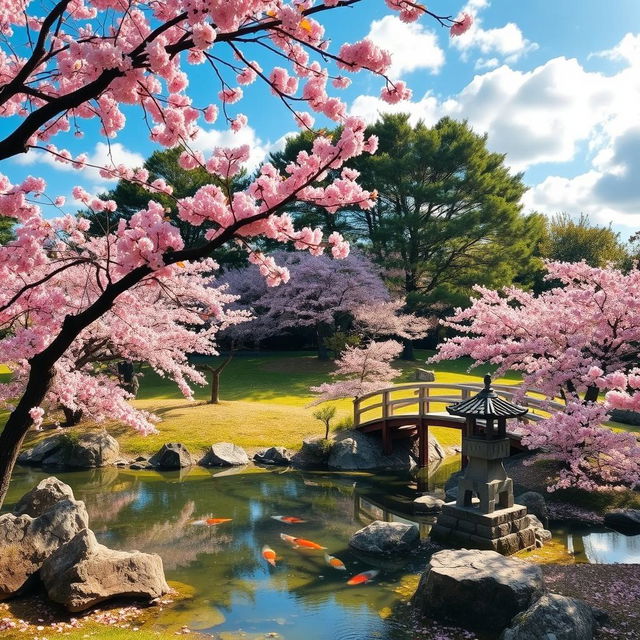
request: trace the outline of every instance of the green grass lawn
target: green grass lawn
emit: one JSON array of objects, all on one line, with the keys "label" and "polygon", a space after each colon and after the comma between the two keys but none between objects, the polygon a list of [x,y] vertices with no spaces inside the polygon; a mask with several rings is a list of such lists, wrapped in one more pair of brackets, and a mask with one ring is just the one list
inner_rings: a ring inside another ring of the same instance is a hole
[{"label": "green grass lawn", "polygon": [[[142,436],[123,425],[108,422],[104,425],[119,441],[126,454],[150,453],[156,450],[165,442],[181,441],[195,453],[218,441],[230,441],[252,450],[271,445],[280,445],[292,448],[299,447],[303,438],[323,431],[321,424],[311,416],[313,409],[307,406],[314,399],[308,387],[327,381],[334,366],[332,362],[321,362],[310,352],[238,354],[224,370],[221,381],[221,404],[208,405],[209,388],[197,388],[194,402],[186,401],[172,382],[159,376],[149,369],[145,369],[135,406],[155,413],[163,419],[158,425],[159,435]],[[472,362],[467,359],[426,366],[425,361],[434,352],[418,351],[414,362],[398,361],[395,366],[402,371],[395,383],[413,382],[417,366],[436,370],[436,381],[446,383],[479,382],[490,367],[480,367],[471,374],[466,372]],[[353,406],[350,400],[335,401],[338,410],[336,424],[346,426],[351,419]],[[460,443],[459,430],[435,428],[434,433],[445,447]],[[27,445],[46,435],[47,431],[29,435]],[[514,373],[501,381],[515,383],[519,377]],[[84,423],[78,429],[82,430],[96,426]],[[215,365],[215,358],[209,361]]]}]

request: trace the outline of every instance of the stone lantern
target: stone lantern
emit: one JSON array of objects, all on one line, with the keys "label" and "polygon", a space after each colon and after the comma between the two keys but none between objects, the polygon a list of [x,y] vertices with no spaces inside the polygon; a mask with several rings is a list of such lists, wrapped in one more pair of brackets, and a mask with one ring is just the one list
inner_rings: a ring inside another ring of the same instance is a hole
[{"label": "stone lantern", "polygon": [[466,418],[462,441],[462,455],[468,460],[463,475],[458,482],[457,501],[445,504],[442,512],[431,531],[431,538],[455,546],[494,550],[507,555],[523,549],[535,548],[535,531],[529,524],[526,507],[514,504],[513,483],[506,473],[502,460],[510,455],[510,441],[506,432],[506,419],[524,416],[529,410],[499,397],[491,387],[491,378],[488,374],[484,380],[485,388],[473,397],[448,407],[448,413]]}]

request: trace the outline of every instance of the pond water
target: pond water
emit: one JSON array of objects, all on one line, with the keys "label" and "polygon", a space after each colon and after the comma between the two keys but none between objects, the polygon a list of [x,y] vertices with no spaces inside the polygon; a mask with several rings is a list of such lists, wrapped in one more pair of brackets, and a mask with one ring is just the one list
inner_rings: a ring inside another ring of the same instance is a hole
[{"label": "pond water", "polygon": [[[213,634],[221,639],[278,637],[288,640],[408,640],[417,637],[409,624],[405,602],[416,586],[416,577],[425,566],[426,554],[399,560],[375,562],[355,554],[348,548],[349,535],[374,519],[416,521],[409,508],[416,494],[407,477],[360,473],[344,474],[273,469],[265,470],[253,468],[215,472],[196,467],[188,472],[157,473],[114,469],[57,473],[87,505],[91,526],[100,541],[110,547],[160,553],[168,580],[188,584],[191,596],[157,613],[156,627],[174,631],[183,625]],[[640,536],[627,537],[599,528],[581,530],[565,529],[554,531],[556,541],[565,544],[578,562],[640,562]],[[322,551],[296,551],[280,539],[280,532],[315,541],[346,563],[347,571],[339,571],[327,565]],[[6,509],[47,474],[35,469],[17,468],[6,504]],[[381,571],[375,580],[365,585],[347,586],[348,577],[371,568]],[[429,480],[429,489],[439,489],[456,466],[441,467]],[[269,545],[278,555],[276,568],[269,566],[261,556],[262,546]],[[287,525],[270,518],[274,515],[297,516],[308,521],[302,524]],[[211,517],[233,519],[216,526],[191,525],[194,520]],[[429,534],[430,519],[418,520],[423,537]]]}]

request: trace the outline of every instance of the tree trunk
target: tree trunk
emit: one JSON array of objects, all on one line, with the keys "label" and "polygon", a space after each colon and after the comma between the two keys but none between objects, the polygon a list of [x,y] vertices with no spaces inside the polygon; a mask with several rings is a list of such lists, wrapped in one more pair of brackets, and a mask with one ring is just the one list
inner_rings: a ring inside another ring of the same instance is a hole
[{"label": "tree trunk", "polygon": [[220,400],[219,394],[220,384],[220,377],[224,369],[233,358],[233,351],[226,358],[217,368],[210,365],[202,365],[198,366],[199,369],[203,369],[210,372],[212,376],[210,391],[210,399],[208,404],[219,404]]},{"label": "tree trunk", "polygon": [[31,360],[31,371],[25,391],[13,412],[11,412],[3,430],[0,434],[0,508],[3,503],[9,487],[12,472],[25,437],[33,422],[29,412],[31,408],[39,406],[44,398],[53,378],[53,367],[38,367],[36,357]]},{"label": "tree trunk", "polygon": [[401,355],[401,359],[408,361],[414,361],[415,359],[414,347],[412,341],[408,339],[403,339],[403,350]]},{"label": "tree trunk", "polygon": [[65,418],[64,427],[72,427],[78,424],[82,417],[83,413],[82,409],[74,410],[64,406],[62,408]]},{"label": "tree trunk", "polygon": [[325,340],[326,334],[323,327],[319,326],[317,329],[317,353],[319,361],[330,361],[329,352]]}]

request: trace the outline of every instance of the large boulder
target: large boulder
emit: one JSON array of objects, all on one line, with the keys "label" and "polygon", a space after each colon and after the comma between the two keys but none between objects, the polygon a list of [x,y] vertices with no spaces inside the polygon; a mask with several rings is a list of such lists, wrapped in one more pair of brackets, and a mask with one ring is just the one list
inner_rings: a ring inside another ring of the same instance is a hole
[{"label": "large boulder", "polygon": [[533,529],[535,537],[536,545],[537,547],[541,547],[547,542],[552,541],[552,532],[546,529],[536,515],[528,514],[527,516],[529,527]]},{"label": "large boulder", "polygon": [[527,610],[517,615],[513,620],[510,627],[501,635],[501,640],[591,640],[596,626],[596,621],[593,611],[590,606],[580,600],[555,594],[545,594]]},{"label": "large boulder", "polygon": [[34,488],[23,496],[14,507],[13,514],[17,516],[25,514],[35,518],[41,515],[59,501],[65,499],[74,500],[74,495],[70,486],[54,477],[48,477],[39,482]]},{"label": "large boulder", "polygon": [[258,452],[254,455],[254,461],[261,464],[286,466],[290,464],[292,459],[292,453],[283,447],[272,447]]},{"label": "large boulder", "polygon": [[310,469],[327,466],[332,447],[333,447],[333,442],[320,436],[316,436],[303,439],[301,450],[292,457],[292,463],[295,467],[305,469]]},{"label": "large boulder", "polygon": [[444,550],[433,554],[411,602],[423,615],[469,628],[500,632],[507,626],[515,615],[525,610],[542,595],[544,586],[541,569],[536,565],[517,559],[505,557],[492,550]]},{"label": "large boulder", "polygon": [[370,554],[396,554],[409,552],[417,547],[419,543],[419,532],[417,526],[396,522],[375,521],[354,533],[349,542],[349,546],[359,551]]},{"label": "large boulder", "polygon": [[[41,568],[44,561],[79,532],[88,527],[88,515],[83,502],[65,498],[55,503],[36,518],[26,514],[21,515],[7,514],[0,516],[0,601],[17,593],[27,586],[31,579]],[[24,505],[29,509],[27,500]],[[35,503],[31,508],[36,509]]]},{"label": "large boulder", "polygon": [[211,446],[199,462],[200,465],[208,467],[231,466],[239,466],[249,464],[249,458],[244,449],[234,444],[226,442],[219,442]]},{"label": "large boulder", "polygon": [[[333,444],[328,461],[328,466],[333,469],[346,471],[375,469],[398,470],[413,470],[417,465],[417,443],[409,439],[394,440],[392,452],[386,456],[383,452],[382,441],[380,437],[355,430],[349,430],[341,433],[339,439]],[[436,439],[430,435],[429,440],[428,453],[429,463],[439,463],[447,454]]]},{"label": "large boulder", "polygon": [[116,551],[99,544],[90,530],[86,529],[77,534],[73,539],[62,546],[45,561],[40,572],[41,578],[50,599],[65,606],[71,612],[82,611],[111,598],[122,597],[150,600],[160,597],[170,591],[164,576],[162,561],[158,554],[147,554],[136,551],[132,552]]},{"label": "large boulder", "polygon": [[23,465],[40,465],[44,459],[50,456],[61,447],[63,440],[63,434],[59,434],[47,438],[38,443],[32,448],[27,449],[21,452],[18,457],[17,462]]},{"label": "large boulder", "polygon": [[149,459],[149,464],[153,467],[160,469],[166,470],[179,469],[193,465],[193,460],[187,448],[182,443],[167,443],[162,446],[160,450]]},{"label": "large boulder", "polygon": [[115,464],[121,457],[118,441],[103,430],[82,434],[76,438],[66,434],[55,435],[42,441],[34,447],[21,453],[17,461],[22,464],[80,468],[96,468]]},{"label": "large boulder", "polygon": [[636,509],[614,509],[604,514],[604,525],[625,535],[632,536],[640,534],[640,510]]},{"label": "large boulder", "polygon": [[114,464],[120,457],[120,449],[118,441],[103,430],[95,432],[90,432],[82,435],[67,448],[64,464],[69,467],[76,468],[93,468],[102,467]]},{"label": "large boulder", "polygon": [[534,491],[528,491],[518,496],[515,500],[516,503],[527,507],[528,513],[536,516],[544,527],[548,527],[548,512],[546,500],[542,494]]}]

